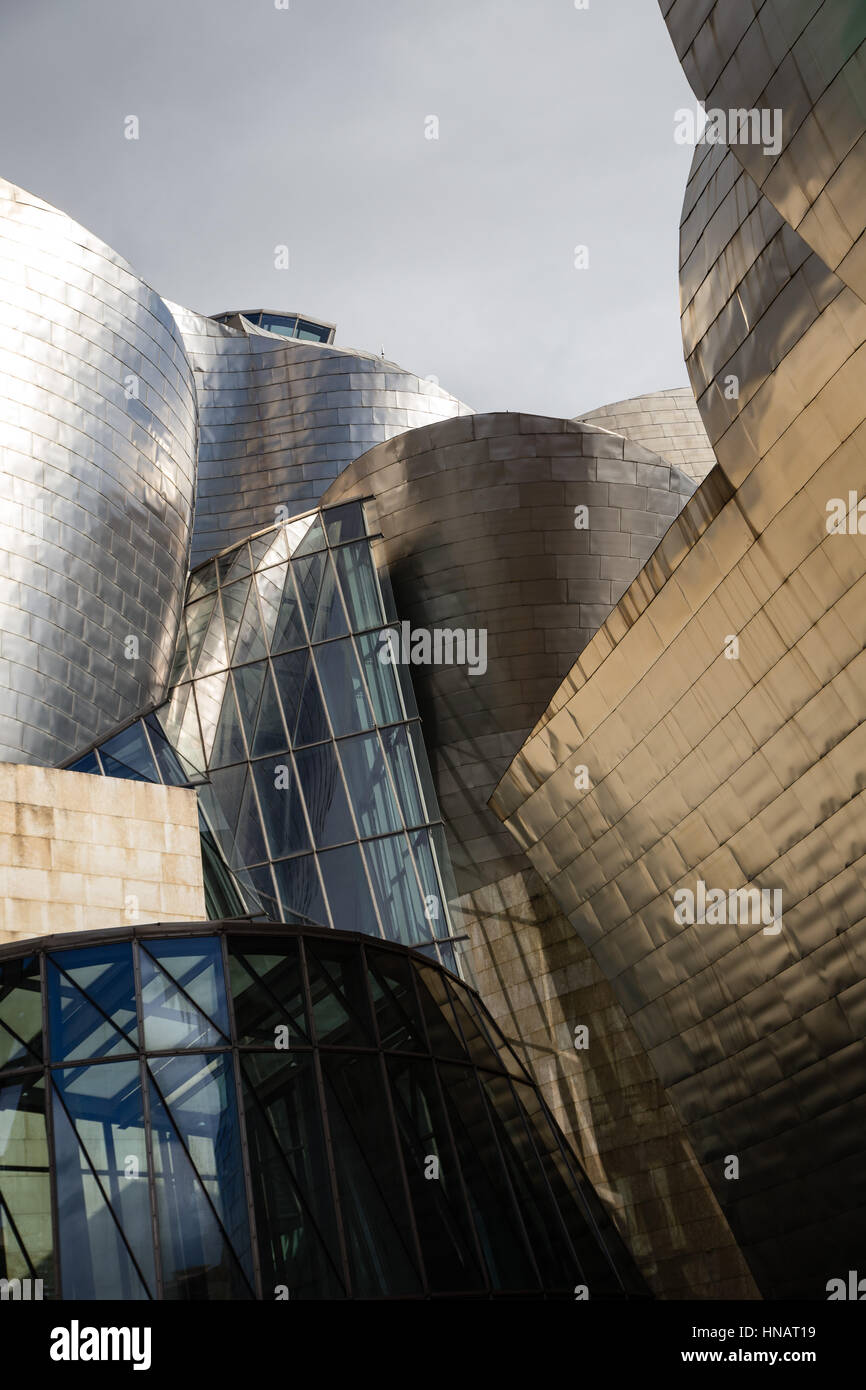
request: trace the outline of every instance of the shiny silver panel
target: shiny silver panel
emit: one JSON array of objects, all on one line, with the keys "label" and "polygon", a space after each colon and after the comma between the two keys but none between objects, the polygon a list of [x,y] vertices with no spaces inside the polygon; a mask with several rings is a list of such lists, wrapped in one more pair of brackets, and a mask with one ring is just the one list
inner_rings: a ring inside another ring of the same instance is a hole
[{"label": "shiny silver panel", "polygon": [[196,400],[191,372],[177,326],[165,305],[114,252],[61,212],[4,181],[0,183],[0,699],[0,760],[57,763],[161,696],[169,674],[185,584],[196,456]]}]

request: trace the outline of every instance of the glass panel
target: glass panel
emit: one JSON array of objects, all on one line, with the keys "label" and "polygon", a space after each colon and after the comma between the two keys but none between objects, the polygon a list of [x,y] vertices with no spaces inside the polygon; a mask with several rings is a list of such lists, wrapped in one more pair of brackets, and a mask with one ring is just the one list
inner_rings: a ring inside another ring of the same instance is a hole
[{"label": "glass panel", "polygon": [[311,640],[315,642],[343,636],[348,632],[348,622],[337,582],[334,565],[327,553],[323,558],[324,565],[311,633]]},{"label": "glass panel", "polygon": [[279,700],[270,667],[266,667],[266,671],[251,750],[254,757],[278,753],[287,747],[287,734],[283,722]]},{"label": "glass panel", "polygon": [[186,624],[190,667],[194,671],[214,609],[217,605],[217,594],[214,592],[197,601],[187,605],[184,615]]},{"label": "glass panel", "polygon": [[268,566],[274,565],[289,558],[289,547],[287,534],[285,526],[278,526],[254,538],[249,542],[254,569],[261,570]]},{"label": "glass panel", "polygon": [[297,339],[328,343],[330,335],[330,329],[320,325],[315,324],[309,321],[299,320],[296,332]]},{"label": "glass panel", "polygon": [[366,532],[362,504],[358,502],[352,502],[323,510],[322,515],[329,543],[334,546],[347,541],[352,541],[366,536]]},{"label": "glass panel", "polygon": [[369,543],[365,541],[361,543],[343,546],[333,552],[333,559],[337,569],[350,622],[353,631],[375,627],[383,621],[384,615],[380,601],[377,577],[370,553]]},{"label": "glass panel", "polygon": [[264,638],[255,585],[251,584],[246,604],[232,655],[232,663],[237,666],[249,661],[259,660],[267,654],[267,647]]},{"label": "glass panel", "polygon": [[334,731],[337,736],[358,732],[370,728],[374,723],[365,691],[358,662],[351,639],[328,643],[314,649],[316,663]]},{"label": "glass panel", "polygon": [[216,570],[213,561],[209,561],[193,572],[190,577],[187,594],[187,603],[190,604],[195,600],[213,591],[217,586]]},{"label": "glass panel", "polygon": [[220,564],[224,584],[250,573],[250,558],[247,544],[243,542],[229,556],[221,557]]},{"label": "glass panel", "polygon": [[236,936],[228,938],[230,985],[233,1003],[237,1042],[244,1045],[262,1043],[275,1047],[276,1028],[286,1026],[292,1043],[308,1041],[305,1017],[303,980],[301,974],[297,942],[271,939],[267,937]]},{"label": "glass panel", "polygon": [[280,858],[296,852],[309,850],[310,844],[297,779],[287,754],[280,760],[252,764],[270,853],[273,858]]},{"label": "glass panel", "polygon": [[288,564],[259,571],[254,578],[259,597],[259,604],[262,616],[264,640],[267,647],[271,649],[277,619],[280,609],[285,577],[289,568]]},{"label": "glass panel", "polygon": [[194,682],[195,694],[202,734],[205,759],[209,762],[229,674],[226,669],[219,673]]},{"label": "glass panel", "polygon": [[238,703],[245,733],[248,743],[252,743],[257,716],[267,669],[267,663],[260,662],[253,665],[245,666],[234,670],[233,675]]},{"label": "glass panel", "polygon": [[353,738],[340,740],[338,748],[361,835],[375,835],[401,829],[400,812],[388,777],[385,761],[376,733],[372,732]]},{"label": "glass panel", "polygon": [[324,546],[324,535],[319,524],[315,522],[308,530],[292,559],[292,571],[307,630],[312,631],[326,557],[325,552],[308,555],[301,553],[301,547],[305,546],[310,536],[314,538],[317,524],[321,537],[321,542]]},{"label": "glass panel", "polygon": [[344,931],[355,931],[380,937],[381,931],[371,899],[369,887],[364,874],[359,845],[352,844],[341,848],[321,852],[319,856],[321,870],[335,928]]},{"label": "glass panel", "polygon": [[[219,942],[203,941],[179,943],[186,950],[186,956],[176,961],[169,956],[166,967],[175,966],[181,979],[176,979],[150,952],[142,942],[140,957],[145,1038],[147,1048],[153,1050],[221,1046],[226,1040],[228,1029],[223,998],[218,1020],[213,1020],[193,991],[203,991],[207,999],[209,990],[215,990],[213,948]],[[149,943],[161,950],[165,943]],[[200,947],[201,955],[197,957],[195,953]]]},{"label": "glass panel", "polygon": [[322,1053],[322,1064],[325,1077],[327,1111],[355,1298],[418,1293],[421,1285],[413,1254],[414,1249],[395,1139],[390,1123],[382,1121],[389,1114],[378,1057],[360,1054]]},{"label": "glass panel", "polygon": [[[324,548],[325,539],[317,511],[313,511],[285,523],[285,531],[289,546],[290,554],[303,554],[318,549]],[[306,541],[306,552],[302,546]]]},{"label": "glass panel", "polygon": [[376,1043],[362,955],[355,945],[327,936],[305,938],[305,949],[315,1036],[319,1046],[372,1047]]},{"label": "glass panel", "polygon": [[347,800],[333,744],[323,744],[315,747],[298,750],[295,755],[297,769],[316,846],[329,846],[356,839]]},{"label": "glass panel", "polygon": [[226,685],[222,707],[216,729],[209,761],[212,768],[243,761],[247,755],[232,683],[230,679]]},{"label": "glass panel", "polygon": [[427,1053],[428,1049],[415,992],[411,965],[409,959],[403,955],[383,949],[370,948],[366,952],[369,984],[381,1045],[390,1049]]},{"label": "glass panel", "polygon": [[131,945],[127,943],[97,945],[56,953],[46,959],[51,1060],[57,1062],[75,1058],[85,1059],[131,1052],[139,1045]]},{"label": "glass panel", "polygon": [[[292,552],[293,558],[307,556],[316,551],[322,550],[326,544],[325,535],[320,514],[315,513],[310,521],[306,524],[302,538],[295,543]],[[321,565],[318,565],[317,575],[321,575]],[[298,577],[298,571],[296,567],[296,580]],[[318,587],[318,578],[315,586]]]},{"label": "glass panel", "polygon": [[249,1229],[240,1146],[235,1088],[228,1058],[224,1055],[151,1059],[151,1107],[152,1141],[165,1298],[177,1300],[218,1300],[245,1299],[253,1296]]},{"label": "glass panel", "polygon": [[284,913],[297,913],[313,922],[328,926],[329,919],[316,863],[316,857],[312,854],[274,862],[272,868]]},{"label": "glass panel", "polygon": [[190,764],[185,765],[166,739],[156,714],[149,714],[145,720],[161,780],[167,785],[185,786],[199,778],[200,772]]},{"label": "glass panel", "polygon": [[278,614],[273,630],[271,650],[277,652],[305,646],[307,640],[304,626],[301,616],[301,608],[292,577],[292,566],[287,565],[271,572],[276,576],[283,575],[283,587]]},{"label": "glass panel", "polygon": [[440,886],[436,875],[429,834],[427,830],[410,831],[408,837],[421,883],[424,900],[424,917],[430,924],[431,934],[436,937],[443,937],[449,934],[450,928],[446,907],[443,902]]},{"label": "glass panel", "polygon": [[250,589],[251,580],[245,579],[223,588],[221,592],[221,598],[225,621],[228,653],[233,654]]},{"label": "glass panel", "polygon": [[[484,1284],[468,1211],[432,1062],[390,1055],[386,1059],[397,1126],[428,1282],[433,1291],[454,1293],[478,1289]],[[433,1160],[435,1176],[430,1176]]]},{"label": "glass panel", "polygon": [[276,922],[283,920],[283,916],[277,896],[269,863],[248,869],[250,878],[256,890],[264,912],[271,921]]},{"label": "glass panel", "polygon": [[291,741],[294,746],[318,742],[331,737],[313,665],[310,651],[306,649],[274,658],[273,664]]},{"label": "glass panel", "polygon": [[93,775],[103,775],[96,753],[92,751],[74,763],[69,765],[68,770]]},{"label": "glass panel", "polygon": [[242,1060],[244,1103],[265,1299],[281,1295],[292,1300],[341,1299],[345,1294],[338,1262],[338,1245],[318,1091],[312,1061],[300,1055],[251,1054]]},{"label": "glass panel", "polygon": [[267,331],[289,337],[293,336],[298,322],[296,317],[290,316],[271,314],[263,312],[260,317],[260,326]]},{"label": "glass panel", "polygon": [[235,843],[239,864],[244,866],[259,863],[266,859],[267,855],[260,817],[254,791],[252,774],[247,769],[240,805],[238,821],[235,833]]},{"label": "glass panel", "polygon": [[520,1218],[507,1182],[487,1111],[473,1069],[439,1061],[437,1065],[442,1082],[442,1090],[479,1240],[495,1287],[513,1290],[535,1290],[540,1286],[528,1251],[520,1233]]},{"label": "glass panel", "polygon": [[189,684],[177,686],[171,693],[167,706],[163,706],[158,716],[169,741],[181,757],[199,769],[205,769],[206,760],[200,734],[195,702],[192,698],[193,685]]},{"label": "glass panel", "polygon": [[467,1059],[467,1054],[448,997],[443,976],[434,968],[416,963],[416,978],[422,1010],[430,1041],[430,1048],[434,1055],[446,1058]]},{"label": "glass panel", "polygon": [[0,964],[0,1069],[38,1064],[42,1056],[42,1013],[39,962],[37,956],[24,956]]},{"label": "glass panel", "polygon": [[364,841],[363,850],[370,872],[375,898],[380,910],[386,937],[390,940],[412,945],[429,940],[434,933],[425,917],[425,906],[416,877],[405,836],[401,834],[383,839]]},{"label": "glass panel", "polygon": [[420,791],[414,757],[414,751],[410,744],[407,726],[397,725],[382,731],[382,741],[396,787],[401,810],[407,826],[423,824],[427,818]]},{"label": "glass panel", "polygon": [[53,1298],[56,1290],[53,1246],[49,1157],[45,1119],[45,1091],[42,1077],[35,1081],[27,1077],[0,1087],[0,1273],[0,1279],[42,1279],[43,1298]]},{"label": "glass panel", "polygon": [[136,722],[125,730],[100,746],[100,753],[107,775],[122,775],[109,770],[106,760],[111,759],[127,770],[127,775],[131,774],[143,780],[158,782],[159,778],[148,743],[140,722]]},{"label": "glass panel", "polygon": [[373,632],[357,636],[355,640],[372,700],[377,724],[386,724],[403,721],[405,717],[399,694],[394,666],[387,660],[383,662],[379,660],[380,653],[389,650],[380,643],[379,633]]},{"label": "glass panel", "polygon": [[227,1003],[221,946],[219,939],[214,937],[148,939],[142,946],[217,1028],[227,1039],[229,1034]]},{"label": "glass panel", "polygon": [[64,1299],[111,1299],[138,1300],[156,1296],[146,1142],[138,1061],[130,1061],[53,1071],[54,1101],[53,1111],[60,1259]]},{"label": "glass panel", "polygon": [[228,650],[221,606],[217,602],[213,607],[210,619],[197,661],[193,668],[195,677],[209,675],[228,666]]}]

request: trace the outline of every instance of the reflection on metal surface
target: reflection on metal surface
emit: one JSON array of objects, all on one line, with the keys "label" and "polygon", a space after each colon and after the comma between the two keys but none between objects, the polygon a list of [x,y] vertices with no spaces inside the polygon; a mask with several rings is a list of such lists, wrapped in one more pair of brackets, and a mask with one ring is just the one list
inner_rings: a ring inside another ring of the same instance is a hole
[{"label": "reflection on metal surface", "polygon": [[690,386],[656,392],[603,406],[576,418],[586,423],[621,434],[655,452],[666,462],[678,468],[697,483],[701,483],[716,461]]},{"label": "reflection on metal surface", "polygon": [[56,763],[162,696],[169,672],[185,582],[195,481],[196,401],[191,371],[176,324],[165,305],[112,250],[60,212],[3,180],[0,184],[0,458],[0,760]]},{"label": "reflection on metal surface", "polygon": [[[866,786],[864,540],[856,528],[829,535],[827,503],[862,488],[866,458],[866,305],[854,290],[863,231],[864,143],[856,139],[864,108],[850,96],[865,11],[846,4],[791,6],[770,0],[759,9],[727,3],[663,5],[697,92],[715,106],[779,105],[785,116],[786,146],[771,170],[747,147],[698,146],[686,196],[681,235],[683,330],[690,378],[719,462],[676,521],[641,575],[579,659],[491,799],[605,972],[677,1108],[765,1297],[824,1298],[828,1279],[857,1264],[863,1249],[866,1052],[862,1024],[866,903]],[[782,892],[784,927],[777,935],[712,916],[692,924],[675,919],[674,894],[700,883]],[[832,110],[837,175],[809,141]],[[825,240],[830,206],[845,206],[846,238]],[[576,791],[570,769],[576,759],[587,767],[588,786]]]}]

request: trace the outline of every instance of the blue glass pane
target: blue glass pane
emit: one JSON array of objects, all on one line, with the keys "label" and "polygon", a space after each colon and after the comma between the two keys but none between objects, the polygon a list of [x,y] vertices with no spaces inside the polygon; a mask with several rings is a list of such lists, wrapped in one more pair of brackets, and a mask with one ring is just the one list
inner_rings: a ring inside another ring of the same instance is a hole
[{"label": "blue glass pane", "polygon": [[39,1063],[42,1055],[42,1020],[40,974],[38,956],[24,956],[0,964],[0,1069]]},{"label": "blue glass pane", "polygon": [[166,738],[154,714],[145,717],[145,719],[161,779],[166,784],[178,786],[188,785],[192,781],[198,780],[200,773],[189,764],[185,765]]},{"label": "blue glass pane", "polygon": [[379,640],[379,633],[371,632],[355,638],[373,704],[377,724],[386,724],[402,721],[405,717],[399,693],[395,668],[389,661],[380,661],[380,654],[387,650]]},{"label": "blue glass pane", "polygon": [[47,982],[51,1060],[84,1059],[133,1052],[138,1040],[131,944],[127,943],[106,944],[53,953],[47,960]]},{"label": "blue glass pane", "polygon": [[89,774],[102,775],[102,770],[100,766],[95,752],[90,752],[76,762],[70,765],[68,770]]},{"label": "blue glass pane", "polygon": [[287,755],[275,761],[271,759],[253,764],[254,775],[263,817],[265,831],[271,857],[281,858],[296,852],[308,850],[310,845],[296,776]]},{"label": "blue glass pane", "polygon": [[399,808],[388,777],[387,768],[377,735],[375,731],[357,737],[340,740],[338,746],[359,830],[362,835],[374,835],[399,830],[402,826]]},{"label": "blue glass pane", "polygon": [[252,1269],[249,1226],[238,1125],[236,1093],[229,1059],[223,1055],[211,1056],[191,1055],[150,1060],[152,1144],[165,1298],[175,1300],[252,1298]]},{"label": "blue glass pane", "polygon": [[100,746],[100,755],[107,775],[126,776],[136,780],[160,781],[142,724],[138,721]]},{"label": "blue glass pane", "polygon": [[359,846],[355,843],[323,852],[318,856],[335,929],[339,931],[355,931],[377,936],[381,934],[363,867]]},{"label": "blue glass pane", "polygon": [[374,723],[365,691],[359,665],[351,639],[328,643],[314,649],[315,659],[334,732],[338,736],[358,732],[372,727]]},{"label": "blue glass pane", "polygon": [[333,845],[355,839],[355,834],[333,744],[324,744],[312,748],[296,750],[296,763],[315,843],[319,846]]},{"label": "blue glass pane", "polygon": [[274,862],[272,868],[284,913],[295,912],[315,923],[325,926],[329,925],[328,915],[316,866],[316,856],[305,855],[290,859]]},{"label": "blue glass pane", "polygon": [[220,942],[212,938],[192,939],[146,941],[141,945],[140,958],[145,1035],[147,1049],[165,1050],[177,1047],[203,1047],[220,1045],[227,1040],[229,1027]]},{"label": "blue glass pane", "polygon": [[56,1070],[51,1074],[54,1090],[53,1117],[60,1265],[65,1300],[142,1300],[156,1295],[146,1143],[138,1061]]},{"label": "blue glass pane", "polygon": [[353,631],[375,627],[382,623],[384,616],[380,599],[378,582],[368,542],[342,546],[333,552],[333,559],[337,569],[350,622]]}]

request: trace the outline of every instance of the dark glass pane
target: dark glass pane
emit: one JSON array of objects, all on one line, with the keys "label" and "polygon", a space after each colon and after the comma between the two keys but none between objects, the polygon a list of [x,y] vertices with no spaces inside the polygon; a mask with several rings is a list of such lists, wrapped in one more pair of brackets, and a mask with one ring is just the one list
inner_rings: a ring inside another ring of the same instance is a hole
[{"label": "dark glass pane", "polygon": [[245,734],[249,743],[252,743],[256,721],[267,671],[267,663],[265,661],[235,669],[233,673],[238,704]]},{"label": "dark glass pane", "polygon": [[259,797],[269,849],[272,858],[281,858],[296,852],[308,850],[310,845],[298,784],[287,753],[275,762],[270,759],[252,765]]},{"label": "dark glass pane", "polygon": [[43,1080],[26,1077],[0,1087],[0,1193],[0,1278],[43,1280],[43,1298],[53,1298],[56,1290],[52,1231],[50,1167],[45,1118],[45,1092]]},{"label": "dark glass pane", "polygon": [[51,1060],[57,1062],[75,1058],[86,1059],[132,1052],[138,1043],[138,1034],[131,944],[127,943],[103,944],[55,953],[46,962]]},{"label": "dark glass pane", "polygon": [[272,867],[283,910],[287,913],[294,912],[314,922],[327,926],[329,919],[314,855],[303,855],[291,859],[273,862]]},{"label": "dark glass pane", "polygon": [[0,963],[0,1071],[7,1068],[39,1064],[42,1056],[42,1013],[39,962],[37,956],[26,956]]},{"label": "dark glass pane", "polygon": [[205,768],[206,762],[200,734],[195,702],[192,696],[193,685],[189,683],[177,687],[172,691],[168,701],[156,714],[169,742],[186,765],[190,765],[201,771]]},{"label": "dark glass pane", "polygon": [[309,744],[330,738],[330,732],[320,694],[310,651],[305,649],[274,658],[273,664],[291,741],[294,746]]},{"label": "dark glass pane", "polygon": [[227,1040],[229,1029],[220,944],[216,938],[171,939],[141,942],[140,961],[145,1036],[147,1049],[164,1050],[180,1047],[216,1047]]},{"label": "dark glass pane", "polygon": [[252,865],[264,861],[267,857],[263,832],[254,790],[252,773],[246,770],[235,836],[236,867]]},{"label": "dark glass pane", "polygon": [[144,717],[158,767],[160,778],[166,785],[185,786],[198,779],[199,773],[190,763],[185,765],[166,738],[155,714]]},{"label": "dark glass pane", "polygon": [[415,967],[420,1001],[432,1052],[438,1057],[466,1059],[467,1055],[448,996],[444,979],[440,972],[434,968],[417,963]]},{"label": "dark glass pane", "polygon": [[349,629],[344,607],[337,582],[333,561],[325,554],[321,581],[311,633],[311,640],[317,642],[345,635]]},{"label": "dark glass pane", "polygon": [[395,831],[401,828],[400,812],[388,777],[386,765],[377,735],[374,731],[358,737],[340,740],[338,748],[361,835],[376,835]]},{"label": "dark glass pane", "polygon": [[409,840],[422,887],[425,919],[429,922],[432,935],[437,937],[449,935],[449,923],[435,869],[429,832],[425,830],[409,831]]},{"label": "dark glass pane", "polygon": [[221,709],[212,745],[209,762],[210,767],[219,767],[246,759],[246,749],[243,737],[240,720],[231,679],[226,685]]},{"label": "dark glass pane", "polygon": [[428,1049],[415,993],[411,963],[403,954],[370,947],[366,952],[368,971],[368,981],[381,1044],[384,1048],[425,1053]]},{"label": "dark glass pane", "polygon": [[352,631],[375,627],[384,620],[375,568],[371,557],[369,543],[365,541],[341,547],[333,552],[333,560],[337,568]]},{"label": "dark glass pane", "polygon": [[287,733],[284,727],[278,698],[272,675],[269,666],[266,670],[251,751],[253,757],[263,756],[276,753],[286,748]]},{"label": "dark glass pane", "polygon": [[259,610],[255,585],[251,584],[232,657],[233,664],[237,665],[250,661],[258,660],[268,654]]},{"label": "dark glass pane", "polygon": [[69,765],[69,770],[94,775],[102,775],[102,771],[95,752],[90,752],[74,763]]},{"label": "dark glass pane", "polygon": [[206,913],[210,921],[242,915],[251,909],[224,857],[214,836],[205,823],[200,826],[200,838]]},{"label": "dark glass pane", "polygon": [[378,1056],[350,1054],[322,1053],[327,1111],[355,1298],[373,1298],[377,1296],[419,1293],[422,1285],[416,1264],[405,1192]]},{"label": "dark glass pane", "polygon": [[316,846],[328,846],[355,839],[355,833],[333,744],[324,744],[311,748],[299,749],[295,755],[298,773]]},{"label": "dark glass pane", "polygon": [[357,845],[344,845],[342,849],[328,849],[321,852],[319,860],[331,910],[331,918],[338,931],[359,931],[371,936],[382,936],[361,861],[361,852]]},{"label": "dark glass pane", "polygon": [[362,956],[356,945],[321,936],[305,938],[305,947],[315,1034],[319,1045],[359,1046],[367,1047],[376,1045]]},{"label": "dark glass pane", "polygon": [[53,1111],[60,1263],[64,1299],[109,1299],[138,1300],[156,1296],[147,1153],[138,1061],[130,1061],[53,1071],[54,1099]]},{"label": "dark glass pane", "polygon": [[209,561],[193,572],[190,577],[187,595],[187,603],[190,604],[195,600],[209,594],[215,589],[217,584],[216,571],[213,561]]},{"label": "dark glass pane", "polygon": [[247,936],[237,936],[228,938],[230,981],[237,1039],[240,1044],[266,1043],[275,1047],[276,1028],[285,1026],[292,1041],[306,1042],[308,1037],[305,1020],[304,993],[297,942]]},{"label": "dark glass pane", "polygon": [[242,1060],[244,1102],[264,1295],[265,1299],[278,1297],[294,1300],[339,1299],[346,1295],[339,1270],[338,1245],[318,1091],[312,1061],[300,1055],[252,1054]]},{"label": "dark glass pane", "polygon": [[107,758],[113,759],[143,780],[160,781],[144,731],[140,722],[136,722],[125,730],[100,746],[100,753],[104,766]]},{"label": "dark glass pane", "polygon": [[164,1294],[165,1299],[195,1300],[247,1299],[253,1296],[249,1229],[241,1156],[235,1088],[227,1056],[191,1056],[151,1059],[151,1124]]},{"label": "dark glass pane", "polygon": [[256,890],[264,912],[271,921],[278,922],[282,920],[282,915],[271,873],[271,866],[266,864],[249,869],[249,875]]},{"label": "dark glass pane", "polygon": [[376,723],[387,724],[401,721],[405,718],[400,698],[394,667],[389,660],[381,661],[379,656],[388,650],[380,641],[380,633],[373,632],[357,636],[355,640],[372,700]]},{"label": "dark glass pane", "polygon": [[271,314],[264,312],[259,317],[260,326],[267,331],[289,337],[293,336],[298,322],[296,317],[290,316]]},{"label": "dark glass pane", "polygon": [[286,565],[265,573],[272,573],[283,576],[283,587],[271,642],[271,652],[278,652],[305,646],[307,639],[301,615],[300,604],[296,593],[292,576],[292,566]]},{"label": "dark glass pane", "polygon": [[438,1066],[445,1103],[479,1241],[495,1288],[530,1291],[539,1288],[539,1280],[520,1230],[520,1216],[506,1178],[490,1119],[473,1069],[439,1061]]},{"label": "dark glass pane", "polygon": [[346,735],[370,728],[374,723],[365,691],[358,661],[350,638],[314,648],[315,659],[335,735]]},{"label": "dark glass pane", "polygon": [[306,340],[324,343],[328,343],[330,335],[330,329],[324,326],[313,323],[309,321],[299,320],[296,331],[296,335],[299,340]]},{"label": "dark glass pane", "polygon": [[343,542],[352,541],[366,536],[366,532],[362,504],[358,502],[352,502],[329,508],[321,512],[330,545],[335,546]]},{"label": "dark glass pane", "polygon": [[221,557],[219,561],[222,583],[228,583],[240,577],[250,574],[250,559],[248,545],[243,543],[228,555]]},{"label": "dark glass pane", "polygon": [[[323,551],[313,554],[305,554],[302,549],[310,537],[314,537],[317,527],[321,533],[321,528],[318,523],[314,523],[295,552],[291,562],[296,587],[308,632],[312,632],[318,603],[318,599],[327,556]],[[321,537],[324,546],[323,533]]]},{"label": "dark glass pane", "polygon": [[382,741],[396,787],[401,810],[407,826],[415,826],[425,822],[427,817],[421,797],[413,750],[410,744],[408,729],[406,725],[397,725],[382,731]]},{"label": "dark glass pane", "polygon": [[380,909],[385,933],[388,939],[410,945],[429,940],[434,933],[425,916],[426,906],[419,887],[405,836],[401,834],[381,839],[364,841],[363,851],[369,869],[376,901]]},{"label": "dark glass pane", "polygon": [[399,1138],[428,1282],[433,1291],[455,1293],[481,1288],[484,1282],[464,1194],[432,1062],[391,1055],[386,1060]]},{"label": "dark glass pane", "polygon": [[515,1101],[509,1081],[506,1077],[480,1073],[480,1080],[488,1101],[498,1142],[528,1237],[534,1260],[545,1288],[567,1291],[580,1282],[581,1271],[577,1263],[520,1110]]}]

